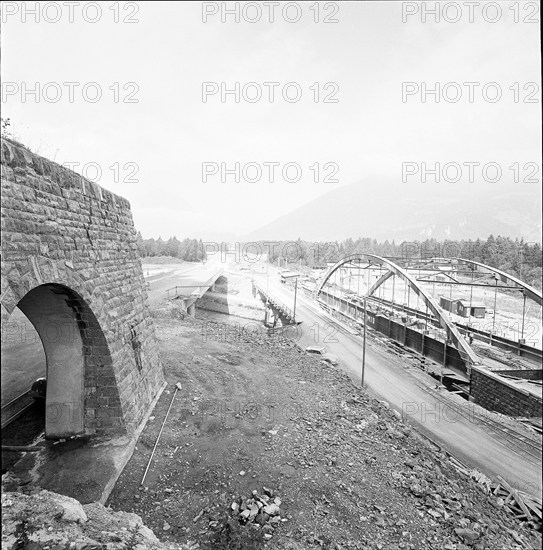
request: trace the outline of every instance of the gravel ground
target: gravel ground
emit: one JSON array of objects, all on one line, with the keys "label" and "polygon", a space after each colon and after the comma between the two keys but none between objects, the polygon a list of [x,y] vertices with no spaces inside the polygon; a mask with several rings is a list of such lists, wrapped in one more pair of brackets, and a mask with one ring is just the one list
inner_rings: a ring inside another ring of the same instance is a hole
[{"label": "gravel ground", "polygon": [[[406,425],[382,402],[355,386],[344,373],[302,352],[293,342],[224,330],[203,336],[196,320],[184,319],[171,304],[154,312],[162,360],[169,383],[141,436],[133,456],[116,485],[108,503],[113,509],[137,513],[162,541],[186,543],[195,548],[268,548],[291,549],[314,548],[421,549],[458,550],[470,548],[496,550],[541,548],[541,535],[515,520],[496,497],[486,494],[481,485],[457,472],[445,454]],[[178,382],[183,386],[176,396],[143,486],[142,477]]]}]

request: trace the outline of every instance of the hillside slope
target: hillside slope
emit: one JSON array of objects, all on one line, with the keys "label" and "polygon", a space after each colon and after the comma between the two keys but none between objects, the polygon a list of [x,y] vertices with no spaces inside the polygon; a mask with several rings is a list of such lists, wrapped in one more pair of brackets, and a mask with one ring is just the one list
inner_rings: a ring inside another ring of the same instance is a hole
[{"label": "hillside slope", "polygon": [[366,179],[331,191],[250,233],[246,240],[275,239],[301,239],[327,241],[361,237],[369,237],[381,240],[410,240],[430,238],[443,239],[485,238],[492,234],[518,238],[523,237],[527,241],[541,241],[541,193],[533,185],[515,188],[494,186],[463,188],[444,187],[436,189],[435,184],[401,185],[388,181]]}]

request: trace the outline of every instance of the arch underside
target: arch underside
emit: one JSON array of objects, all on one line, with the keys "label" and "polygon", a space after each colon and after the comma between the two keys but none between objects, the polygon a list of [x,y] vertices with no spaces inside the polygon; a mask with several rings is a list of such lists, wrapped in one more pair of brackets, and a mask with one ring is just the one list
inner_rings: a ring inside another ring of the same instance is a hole
[{"label": "arch underside", "polygon": [[369,262],[370,265],[376,265],[388,269],[368,290],[366,295],[370,296],[389,278],[393,276],[397,276],[403,280],[423,301],[427,307],[438,321],[441,327],[446,333],[447,337],[457,349],[466,363],[475,364],[480,364],[481,361],[460,333],[456,327],[443,312],[441,308],[431,295],[404,269],[390,260],[371,254],[355,254],[342,259],[332,266],[331,266],[317,289],[316,295],[318,296],[333,274],[344,265],[355,262]]},{"label": "arch underside", "polygon": [[[12,288],[11,299],[3,302],[3,321],[9,323],[9,315],[16,306],[21,310],[37,331],[45,353],[47,378],[45,430],[46,438],[63,438],[82,434],[90,430],[125,430],[120,398],[108,343],[97,318],[86,301],[73,288],[57,283],[45,283],[41,284],[20,286]],[[18,295],[25,293],[17,302]]]}]

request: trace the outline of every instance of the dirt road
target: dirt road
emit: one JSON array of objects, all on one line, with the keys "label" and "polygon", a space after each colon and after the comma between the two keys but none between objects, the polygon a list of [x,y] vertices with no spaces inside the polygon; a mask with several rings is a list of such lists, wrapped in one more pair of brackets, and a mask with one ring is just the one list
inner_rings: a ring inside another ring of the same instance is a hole
[{"label": "dirt road", "polygon": [[[446,456],[404,424],[392,410],[352,384],[348,376],[300,350],[295,343],[240,330],[243,320],[217,315],[217,332],[210,330],[210,312],[201,320],[183,319],[173,303],[155,312],[160,351],[169,387],[163,394],[108,502],[115,509],[137,512],[162,540],[189,543],[191,548],[210,549],[267,548],[297,550],[310,548],[343,549],[467,550],[537,548],[542,537],[516,521],[493,496],[486,495],[479,484],[459,475]],[[265,492],[264,487],[280,500],[280,509],[273,518],[260,515],[262,525],[242,519],[238,512]],[[178,381],[181,385],[144,484],[141,479]]]}]

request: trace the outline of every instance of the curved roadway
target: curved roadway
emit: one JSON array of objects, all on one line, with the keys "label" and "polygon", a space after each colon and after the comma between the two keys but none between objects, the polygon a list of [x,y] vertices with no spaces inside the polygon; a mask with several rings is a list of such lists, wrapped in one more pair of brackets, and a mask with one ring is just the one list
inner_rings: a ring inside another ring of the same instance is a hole
[{"label": "curved roadway", "polygon": [[[402,367],[399,359],[388,356],[384,350],[369,340],[366,349],[366,360],[365,383],[375,393],[390,403],[391,407],[399,411],[406,420],[465,464],[476,469],[495,479],[499,474],[515,488],[540,497],[542,484],[541,463],[541,449],[532,456],[515,447],[513,443],[484,426],[473,417],[473,405],[467,402],[464,406],[465,417],[455,413],[456,402],[449,407],[446,400],[421,386],[421,382]],[[318,323],[321,344],[325,345],[329,351],[340,358],[342,368],[354,378],[360,380],[362,348],[362,338],[341,329],[335,333],[333,338],[323,339],[332,332],[326,325],[334,320],[311,301],[298,292],[296,319],[303,322],[299,346],[304,347],[315,344],[315,330],[309,329]],[[269,277],[270,292],[289,307],[293,306],[293,293],[273,277]]]}]

